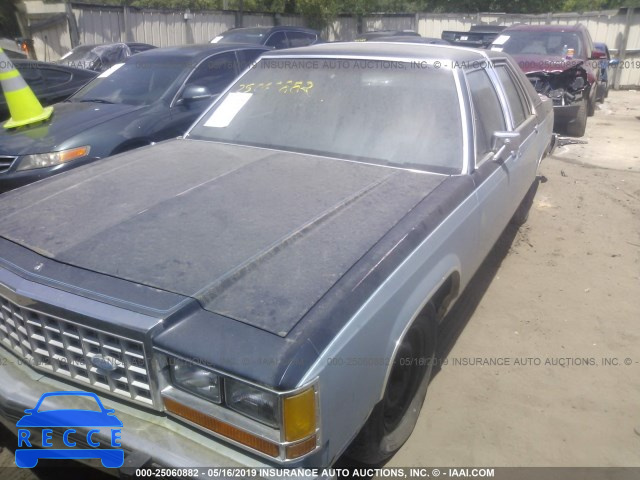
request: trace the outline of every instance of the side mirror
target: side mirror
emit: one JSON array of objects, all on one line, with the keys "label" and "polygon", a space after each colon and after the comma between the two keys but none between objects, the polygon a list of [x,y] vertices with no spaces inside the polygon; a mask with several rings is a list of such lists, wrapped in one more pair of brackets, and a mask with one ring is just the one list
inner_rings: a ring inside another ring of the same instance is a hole
[{"label": "side mirror", "polygon": [[212,95],[207,87],[196,85],[189,85],[183,90],[181,97],[178,101],[178,104],[183,104],[188,105],[188,104],[206,99],[210,99]]},{"label": "side mirror", "polygon": [[517,149],[516,144],[520,137],[520,133],[518,132],[497,131],[493,133],[492,142],[492,151],[494,152],[493,161],[497,161],[506,158],[515,153],[516,149]]},{"label": "side mirror", "polygon": [[598,60],[605,59],[606,57],[606,53],[600,50],[593,49],[592,52],[591,60]]}]

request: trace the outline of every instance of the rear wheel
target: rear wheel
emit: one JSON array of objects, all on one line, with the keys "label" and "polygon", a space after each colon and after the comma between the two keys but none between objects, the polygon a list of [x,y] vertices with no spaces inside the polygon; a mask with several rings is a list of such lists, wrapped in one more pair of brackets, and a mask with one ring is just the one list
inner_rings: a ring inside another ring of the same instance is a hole
[{"label": "rear wheel", "polygon": [[407,440],[415,427],[425,396],[431,373],[435,353],[436,335],[436,313],[433,304],[429,303],[407,331],[395,355],[385,390],[383,399],[376,405],[365,424],[346,452],[346,456],[364,464],[373,465],[379,464],[394,454]]},{"label": "rear wheel", "polygon": [[566,133],[570,136],[577,137],[581,137],[585,134],[587,118],[587,98],[582,100],[574,121],[566,125]]}]

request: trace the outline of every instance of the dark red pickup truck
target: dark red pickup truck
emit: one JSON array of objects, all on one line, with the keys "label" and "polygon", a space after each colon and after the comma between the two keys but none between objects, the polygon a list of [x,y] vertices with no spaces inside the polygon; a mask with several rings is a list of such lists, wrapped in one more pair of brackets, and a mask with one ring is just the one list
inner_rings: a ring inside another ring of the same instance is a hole
[{"label": "dark red pickup truck", "polygon": [[594,49],[593,42],[588,31],[583,25],[518,25],[507,28],[495,39],[490,48],[511,54],[538,92],[547,96],[553,100],[555,118],[555,129],[572,136],[583,136],[586,128],[587,116],[592,116],[595,112],[596,92],[600,74],[600,63],[601,53]]}]

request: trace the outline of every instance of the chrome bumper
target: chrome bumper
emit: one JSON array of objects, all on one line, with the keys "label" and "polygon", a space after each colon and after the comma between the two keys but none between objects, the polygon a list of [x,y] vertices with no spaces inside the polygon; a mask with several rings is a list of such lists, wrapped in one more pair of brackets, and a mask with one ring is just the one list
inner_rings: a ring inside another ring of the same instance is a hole
[{"label": "chrome bumper", "polygon": [[[110,468],[109,473],[126,476],[131,474],[131,469],[153,466],[165,468],[232,468],[279,469],[278,465],[267,463],[240,450],[209,437],[189,427],[160,414],[120,402],[104,395],[101,399],[106,408],[113,408],[117,417],[123,423],[121,441],[125,454],[124,470],[120,472]],[[23,410],[33,408],[43,393],[54,391],[77,390],[76,387],[40,373],[23,364],[12,354],[0,347],[0,422],[17,437],[16,422],[25,414]],[[94,439],[102,444],[111,441],[106,432],[103,436],[102,431],[99,435],[94,435]],[[85,429],[74,427],[81,433],[86,433],[91,427]]]}]

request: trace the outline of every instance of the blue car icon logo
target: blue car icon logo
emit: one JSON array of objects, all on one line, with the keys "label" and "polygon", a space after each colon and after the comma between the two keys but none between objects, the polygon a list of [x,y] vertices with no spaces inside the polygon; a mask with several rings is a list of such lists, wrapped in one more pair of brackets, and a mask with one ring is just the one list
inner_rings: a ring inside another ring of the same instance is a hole
[{"label": "blue car icon logo", "polygon": [[[25,415],[17,422],[18,432],[18,448],[15,452],[15,461],[17,466],[23,468],[34,468],[39,459],[100,459],[105,468],[120,468],[124,462],[124,452],[120,443],[122,423],[114,414],[114,410],[106,409],[96,394],[79,391],[60,391],[43,394],[34,408],[25,410]],[[55,397],[63,397],[76,403],[83,401],[92,407],[92,409],[77,408],[71,409],[56,408],[61,399]],[[54,430],[58,441],[61,437],[63,448],[53,448]],[[99,437],[108,437],[109,441],[101,444]],[[89,448],[76,447],[80,443],[86,444]],[[42,445],[42,448],[33,447],[32,443]],[[82,426],[82,432],[75,429]]]}]

